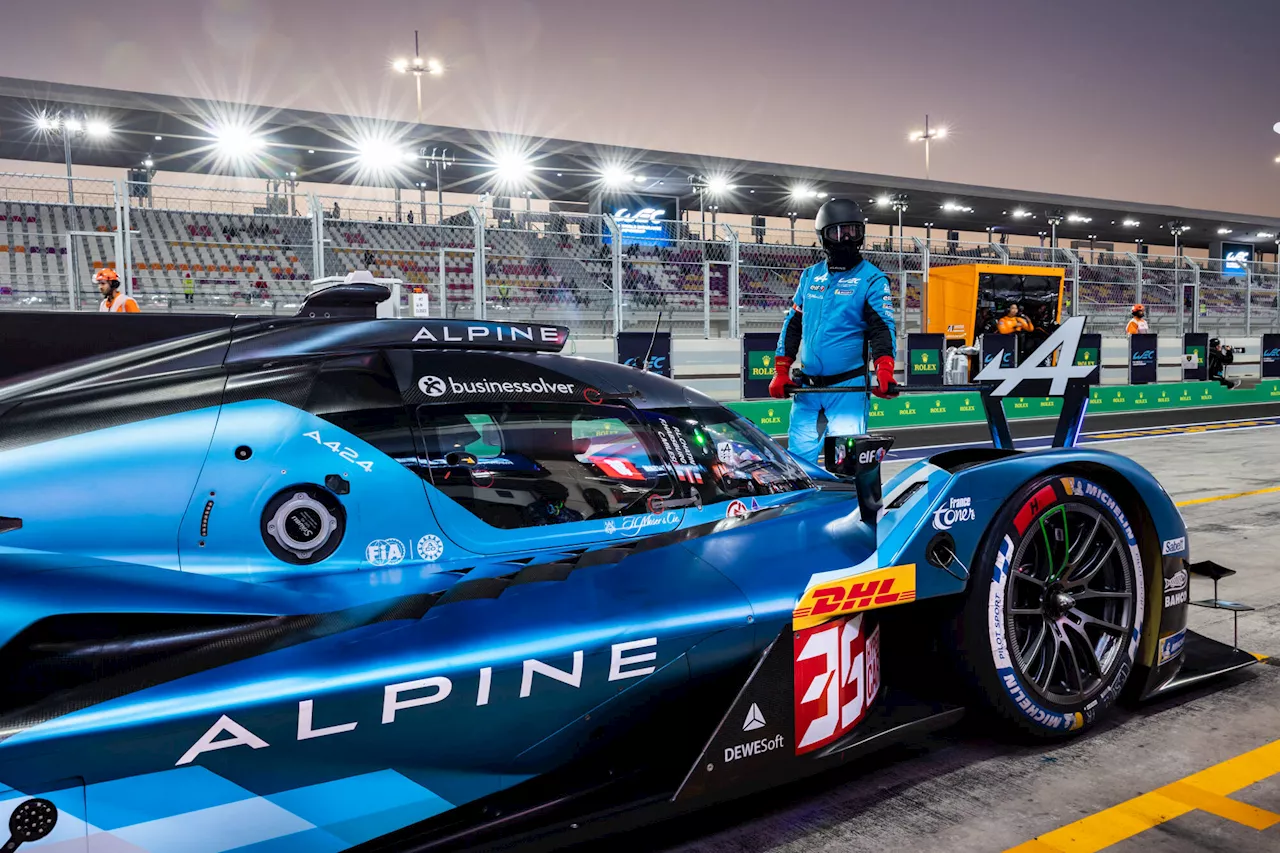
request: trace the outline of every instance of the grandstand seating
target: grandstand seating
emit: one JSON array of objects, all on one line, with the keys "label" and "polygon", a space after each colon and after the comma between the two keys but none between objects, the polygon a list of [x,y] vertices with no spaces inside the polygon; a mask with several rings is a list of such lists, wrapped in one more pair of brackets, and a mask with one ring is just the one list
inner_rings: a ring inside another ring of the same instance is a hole
[{"label": "grandstand seating", "polygon": [[[77,287],[82,308],[98,300],[91,274],[105,267],[129,276],[138,301],[172,310],[242,309],[289,310],[300,303],[315,272],[311,218],[260,212],[251,215],[136,207],[131,210],[131,270],[116,256],[115,213],[109,206],[0,201],[0,306],[66,307],[70,290]],[[614,301],[611,247],[562,215],[516,214],[486,227],[484,281],[487,302],[494,310],[571,319],[611,316]],[[365,268],[380,276],[393,276],[427,292],[451,316],[471,316],[475,300],[474,225],[430,224],[325,218],[324,270],[331,276]],[[729,247],[724,242],[702,242],[698,228],[674,222],[670,246],[627,244],[622,255],[622,300],[629,313],[664,312],[690,327],[701,327],[706,289],[712,315],[725,316],[729,306]],[[816,247],[742,241],[739,245],[738,287],[742,321],[771,326],[791,302],[803,268],[822,258]],[[1100,253],[1079,266],[1078,296],[1083,310],[1109,324],[1120,322],[1137,296],[1137,270],[1129,256]],[[1251,311],[1255,321],[1274,322],[1280,313],[1274,277],[1249,299],[1239,278],[1226,277],[1210,263],[1199,270],[1201,312],[1232,324]],[[885,241],[868,247],[867,257],[888,275],[897,301],[905,282],[907,311],[921,307],[923,259],[917,242]],[[930,265],[984,261],[1049,264],[1053,255],[1049,249],[934,243],[930,243]],[[1157,328],[1175,323],[1179,311],[1171,262],[1152,258],[1142,266],[1142,300]],[[1194,272],[1184,267],[1177,281],[1189,285]]]}]

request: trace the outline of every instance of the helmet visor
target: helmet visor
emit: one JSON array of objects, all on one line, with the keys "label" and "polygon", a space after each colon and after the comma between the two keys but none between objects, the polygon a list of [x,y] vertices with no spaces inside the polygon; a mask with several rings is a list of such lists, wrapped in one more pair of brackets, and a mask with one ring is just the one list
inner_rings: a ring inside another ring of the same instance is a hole
[{"label": "helmet visor", "polygon": [[844,242],[855,242],[862,239],[864,232],[864,227],[862,223],[840,223],[827,226],[822,230],[821,235],[826,242],[836,244]]}]

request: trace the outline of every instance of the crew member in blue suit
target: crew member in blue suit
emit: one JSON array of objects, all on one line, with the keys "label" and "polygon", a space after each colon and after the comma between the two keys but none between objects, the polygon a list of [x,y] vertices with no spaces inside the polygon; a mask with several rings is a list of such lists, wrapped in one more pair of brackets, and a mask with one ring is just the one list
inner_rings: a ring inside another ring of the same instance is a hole
[{"label": "crew member in blue suit", "polygon": [[[858,203],[847,199],[831,199],[817,213],[816,228],[827,259],[804,270],[777,342],[774,377],[769,388],[772,397],[782,399],[794,385],[812,388],[868,388],[867,351],[874,373],[870,391],[880,397],[888,397],[893,378],[896,344],[892,297],[886,275],[860,254],[865,236],[865,217]],[[867,395],[847,392],[825,393],[795,394],[790,420],[789,450],[804,460],[819,463],[825,436],[866,433]],[[790,371],[798,356],[801,367],[794,380]]]}]

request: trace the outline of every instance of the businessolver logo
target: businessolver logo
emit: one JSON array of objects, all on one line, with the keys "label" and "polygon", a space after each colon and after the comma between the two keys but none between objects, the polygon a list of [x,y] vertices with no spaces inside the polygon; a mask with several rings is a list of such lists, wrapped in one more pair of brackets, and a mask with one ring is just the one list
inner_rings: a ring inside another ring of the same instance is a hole
[{"label": "businessolver logo", "polygon": [[793,630],[800,630],[820,624],[834,617],[862,611],[912,602],[916,596],[916,564],[907,564],[818,581],[811,580],[808,588],[793,611]]}]

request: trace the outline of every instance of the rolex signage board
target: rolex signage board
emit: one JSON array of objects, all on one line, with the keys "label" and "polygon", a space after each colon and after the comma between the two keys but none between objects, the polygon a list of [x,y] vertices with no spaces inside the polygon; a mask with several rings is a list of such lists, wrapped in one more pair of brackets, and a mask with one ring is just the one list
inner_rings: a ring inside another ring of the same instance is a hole
[{"label": "rolex signage board", "polygon": [[907,385],[935,385],[942,383],[942,356],[945,344],[945,334],[909,333],[907,337],[908,365],[905,377]]},{"label": "rolex signage board", "polygon": [[778,334],[757,332],[743,334],[743,399],[763,399],[769,396],[768,387],[774,376],[775,360],[775,350],[778,340]]}]

